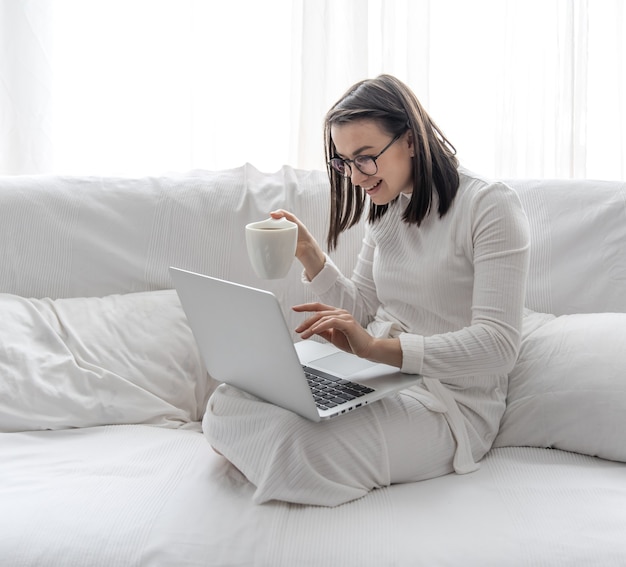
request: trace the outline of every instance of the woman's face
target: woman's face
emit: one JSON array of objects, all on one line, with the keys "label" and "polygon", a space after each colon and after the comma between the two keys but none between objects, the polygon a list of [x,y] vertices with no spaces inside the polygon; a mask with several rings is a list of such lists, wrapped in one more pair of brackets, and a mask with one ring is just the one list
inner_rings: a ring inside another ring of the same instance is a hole
[{"label": "woman's face", "polygon": [[[411,193],[413,189],[412,161],[414,153],[414,147],[411,133],[408,129],[376,159],[377,171],[372,175],[365,174],[358,169],[354,163],[350,162],[352,184],[363,188],[374,204],[380,205],[388,204],[402,193]],[[393,139],[376,121],[368,120],[361,120],[350,123],[331,126],[331,135],[336,151],[336,156],[346,160],[352,160],[358,156],[377,156]]]}]

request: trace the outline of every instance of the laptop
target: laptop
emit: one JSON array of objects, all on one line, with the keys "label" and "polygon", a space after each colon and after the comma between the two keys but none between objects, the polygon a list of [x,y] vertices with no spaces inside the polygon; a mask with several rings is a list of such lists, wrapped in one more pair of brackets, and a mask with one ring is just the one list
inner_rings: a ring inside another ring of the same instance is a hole
[{"label": "laptop", "polygon": [[319,421],[341,415],[417,383],[421,376],[402,373],[395,367],[371,362],[340,350],[331,344],[309,339],[294,344],[277,298],[271,292],[172,267],[171,276],[207,370],[214,379],[227,383],[266,401],[294,412],[313,421]]}]

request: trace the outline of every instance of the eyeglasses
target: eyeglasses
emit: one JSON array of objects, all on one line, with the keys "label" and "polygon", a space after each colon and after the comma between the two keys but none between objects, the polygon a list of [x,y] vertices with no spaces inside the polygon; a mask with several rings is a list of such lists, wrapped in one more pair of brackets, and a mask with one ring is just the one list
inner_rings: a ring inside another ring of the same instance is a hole
[{"label": "eyeglasses", "polygon": [[347,178],[352,176],[351,162],[362,173],[369,176],[377,174],[378,168],[376,160],[396,141],[401,137],[404,132],[402,132],[397,135],[375,156],[367,155],[359,155],[350,160],[337,157],[330,159],[328,163],[334,170],[342,176]]}]

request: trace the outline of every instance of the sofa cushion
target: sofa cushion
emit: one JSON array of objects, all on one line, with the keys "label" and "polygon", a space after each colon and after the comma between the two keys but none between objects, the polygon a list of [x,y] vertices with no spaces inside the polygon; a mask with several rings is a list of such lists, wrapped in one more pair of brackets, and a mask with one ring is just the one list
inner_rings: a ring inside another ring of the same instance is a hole
[{"label": "sofa cushion", "polygon": [[108,296],[103,298],[29,299],[7,294],[0,295],[0,432],[82,427],[110,424],[142,423],[175,428],[200,420],[214,384],[206,373],[176,293],[170,290]]},{"label": "sofa cushion", "polygon": [[626,461],[626,313],[582,314],[559,316],[528,312],[524,325],[524,334],[518,361],[510,376],[507,406],[495,446],[521,446],[550,447],[620,461]]},{"label": "sofa cushion", "polygon": [[[218,171],[194,171],[157,177],[133,178],[63,176],[48,175],[0,177],[0,291],[26,297],[92,297],[173,288],[168,269],[173,266],[269,290],[278,296],[290,329],[296,328],[303,317],[289,308],[293,305],[313,301],[315,296],[300,283],[301,265],[295,261],[286,278],[275,280],[261,280],[256,277],[247,257],[244,228],[247,223],[267,218],[271,210],[286,208],[298,216],[323,246],[325,241],[329,214],[329,184],[326,172],[300,170],[285,166],[274,173],[264,173],[248,164],[241,167]],[[361,246],[363,226],[359,224],[341,236],[339,248],[330,255],[344,273],[350,274]]]},{"label": "sofa cushion", "polygon": [[531,234],[531,249],[526,306],[535,311],[558,315],[579,313],[626,312],[626,182],[583,180],[538,180],[511,180],[510,183],[518,193],[529,218]]}]

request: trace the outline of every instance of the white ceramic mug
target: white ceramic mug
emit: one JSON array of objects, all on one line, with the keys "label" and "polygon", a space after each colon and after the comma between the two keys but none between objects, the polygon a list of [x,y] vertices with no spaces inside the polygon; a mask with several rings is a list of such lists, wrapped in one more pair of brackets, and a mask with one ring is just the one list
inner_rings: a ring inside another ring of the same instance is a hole
[{"label": "white ceramic mug", "polygon": [[278,219],[269,218],[265,220],[247,224],[245,228],[246,242],[249,259],[255,272],[260,279],[278,279],[286,276],[294,259],[296,250],[298,229],[296,224],[284,218]]}]

